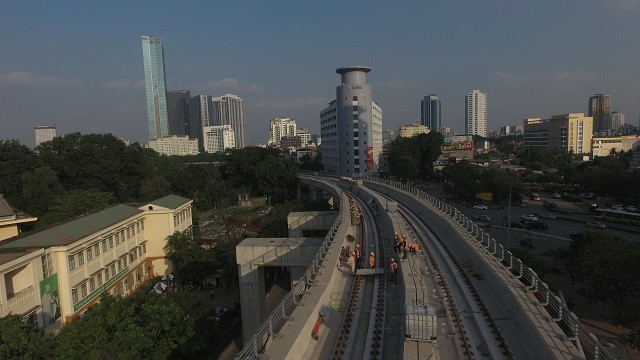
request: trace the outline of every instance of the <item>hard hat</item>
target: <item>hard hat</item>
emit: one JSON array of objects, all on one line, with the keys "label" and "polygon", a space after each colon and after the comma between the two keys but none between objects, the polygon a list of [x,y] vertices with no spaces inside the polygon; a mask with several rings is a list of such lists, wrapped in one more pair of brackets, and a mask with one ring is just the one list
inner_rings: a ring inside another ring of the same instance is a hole
[{"label": "hard hat", "polygon": [[374,254],[374,252],[371,252],[372,257]]}]

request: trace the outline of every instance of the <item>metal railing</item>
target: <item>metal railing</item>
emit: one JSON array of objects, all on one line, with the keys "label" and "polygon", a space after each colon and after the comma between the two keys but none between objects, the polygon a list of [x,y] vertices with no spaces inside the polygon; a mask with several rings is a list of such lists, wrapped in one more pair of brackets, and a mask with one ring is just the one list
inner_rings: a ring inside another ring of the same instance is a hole
[{"label": "metal railing", "polygon": [[[325,259],[327,252],[340,228],[344,224],[349,225],[348,217],[349,213],[348,208],[348,201],[341,197],[340,205],[338,215],[336,219],[321,245],[314,259],[309,266],[306,271],[300,278],[297,283],[272,312],[250,340],[245,343],[243,348],[235,357],[236,360],[241,359],[259,359],[263,357],[261,353],[270,338],[278,338],[282,336],[277,332],[287,320],[291,318],[291,314],[297,306],[301,304],[303,295],[310,287],[316,283],[315,279]],[[277,248],[241,266],[238,273],[242,274],[244,270],[252,270],[254,266],[260,266],[276,258],[278,253],[278,248]],[[303,178],[307,178],[322,182],[334,190],[335,194],[341,194],[341,191],[333,185],[320,179],[316,179],[311,176],[299,175]]]},{"label": "metal railing", "polygon": [[439,199],[417,188],[396,181],[372,177],[363,177],[363,180],[367,180],[396,188],[418,197],[444,214],[459,223],[484,249],[490,256],[497,260],[521,282],[523,291],[531,292],[538,299],[538,305],[543,306],[549,315],[546,320],[556,322],[566,335],[562,339],[571,341],[581,353],[584,353],[587,359],[615,359],[598,340],[596,336],[590,332],[568,308],[562,299],[553,293],[549,288],[538,276],[535,271],[525,265],[507,249],[506,249],[480,227],[461,212],[454,207]]}]

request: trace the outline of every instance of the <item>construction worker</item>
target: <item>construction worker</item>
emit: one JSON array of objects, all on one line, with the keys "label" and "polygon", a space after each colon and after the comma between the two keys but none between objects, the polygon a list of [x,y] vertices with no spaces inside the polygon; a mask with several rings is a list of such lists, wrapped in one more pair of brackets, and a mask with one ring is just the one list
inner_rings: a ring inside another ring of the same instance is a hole
[{"label": "construction worker", "polygon": [[350,267],[351,271],[351,276],[354,276],[356,272],[356,253],[354,252],[352,252],[348,260],[348,263]]},{"label": "construction worker", "polygon": [[355,250],[356,264],[357,266],[361,266],[362,252],[361,254],[360,246],[361,245],[357,244]]},{"label": "construction worker", "polygon": [[394,258],[391,258],[390,268],[391,280],[394,284],[397,284],[397,274],[398,264],[396,263]]},{"label": "construction worker", "polygon": [[374,252],[371,252],[370,255],[369,259],[369,263],[370,269],[374,269],[375,267],[375,256]]},{"label": "construction worker", "polygon": [[394,237],[394,250],[398,255],[400,251],[400,238],[397,232],[396,234],[395,232]]}]

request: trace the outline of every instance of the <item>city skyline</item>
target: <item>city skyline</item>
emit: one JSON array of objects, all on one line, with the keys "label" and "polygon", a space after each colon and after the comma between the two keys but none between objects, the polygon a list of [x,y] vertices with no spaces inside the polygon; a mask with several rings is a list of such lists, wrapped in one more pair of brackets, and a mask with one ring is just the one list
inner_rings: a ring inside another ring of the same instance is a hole
[{"label": "city skyline", "polygon": [[[640,54],[635,38],[640,26],[635,20],[640,13],[640,1],[628,0],[594,1],[571,0],[560,3],[536,3],[518,4],[490,1],[481,4],[454,2],[428,4],[412,3],[401,6],[374,1],[364,11],[358,4],[343,4],[345,12],[334,13],[331,4],[255,4],[242,22],[224,14],[240,14],[249,4],[233,3],[180,6],[173,4],[154,5],[153,16],[139,16],[148,11],[148,3],[72,4],[7,4],[0,18],[3,52],[0,62],[0,139],[18,138],[24,144],[34,146],[33,127],[43,123],[57,123],[59,135],[77,131],[84,133],[108,133],[145,144],[149,135],[139,38],[147,33],[160,36],[167,51],[165,55],[168,89],[189,89],[192,96],[234,93],[244,100],[246,145],[265,143],[263,123],[277,116],[295,117],[299,126],[319,134],[319,113],[333,97],[334,83],[328,73],[345,64],[366,64],[377,70],[368,78],[385,113],[385,131],[420,119],[419,104],[425,93],[437,93],[443,104],[442,125],[462,133],[465,112],[460,99],[471,89],[481,89],[490,96],[488,130],[521,123],[525,117],[547,117],[559,113],[588,112],[587,99],[595,93],[609,94],[614,101],[612,109],[626,114],[628,123],[636,125],[640,111],[640,71],[634,61]],[[217,37],[213,46],[191,40],[201,33],[235,35]],[[609,48],[621,49],[615,54],[590,52],[592,42],[606,43]],[[587,19],[604,17],[615,19],[616,26],[595,27]],[[171,20],[176,17],[192,18],[189,29]],[[273,23],[286,20],[290,27],[273,27]],[[430,43],[430,47],[417,46],[416,39]],[[308,26],[322,18],[323,27]],[[478,19],[477,12],[487,13],[489,18]],[[356,11],[362,12],[356,19],[348,14]],[[42,36],[55,29],[55,36]],[[92,13],[90,20],[81,13]],[[403,27],[392,26],[402,20]],[[471,30],[478,36],[468,37]]]}]

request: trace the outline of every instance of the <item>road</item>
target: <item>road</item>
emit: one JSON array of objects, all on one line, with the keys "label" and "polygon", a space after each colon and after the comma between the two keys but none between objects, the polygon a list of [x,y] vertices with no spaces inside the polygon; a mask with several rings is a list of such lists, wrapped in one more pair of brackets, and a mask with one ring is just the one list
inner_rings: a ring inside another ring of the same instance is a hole
[{"label": "road", "polygon": [[[502,226],[503,219],[508,218],[509,211],[508,206],[499,210],[479,210],[468,207],[460,202],[450,201],[450,203],[472,220],[477,215],[488,215],[492,221],[477,221],[478,224],[488,225],[487,230],[499,243],[508,248],[520,247],[520,240],[531,239],[535,247],[533,253],[539,255],[547,251],[567,246],[571,240],[568,235],[589,229],[583,224],[594,221],[593,213],[584,210],[569,202],[542,195],[540,201],[529,201],[529,205],[525,207],[511,206],[511,221],[519,222],[522,215],[538,213],[550,213],[543,205],[544,200],[556,202],[561,209],[567,209],[568,214],[553,213],[559,217],[555,220],[545,219],[538,219],[550,225],[547,230],[522,230],[512,228],[509,236],[509,229]],[[604,231],[615,235],[623,239],[640,244],[640,228],[636,226],[611,223],[606,223],[607,227]],[[439,195],[434,192],[430,192],[434,196]]]}]

